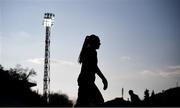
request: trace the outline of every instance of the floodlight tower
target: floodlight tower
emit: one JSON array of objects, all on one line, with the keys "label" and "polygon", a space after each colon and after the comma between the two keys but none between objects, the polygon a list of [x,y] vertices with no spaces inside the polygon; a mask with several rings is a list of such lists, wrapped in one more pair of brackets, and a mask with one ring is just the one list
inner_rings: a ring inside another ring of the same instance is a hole
[{"label": "floodlight tower", "polygon": [[44,16],[43,24],[46,29],[45,34],[45,52],[44,67],[44,72],[43,87],[43,95],[46,101],[49,102],[50,86],[50,34],[51,28],[54,23],[54,19],[55,15],[52,13],[45,13]]}]

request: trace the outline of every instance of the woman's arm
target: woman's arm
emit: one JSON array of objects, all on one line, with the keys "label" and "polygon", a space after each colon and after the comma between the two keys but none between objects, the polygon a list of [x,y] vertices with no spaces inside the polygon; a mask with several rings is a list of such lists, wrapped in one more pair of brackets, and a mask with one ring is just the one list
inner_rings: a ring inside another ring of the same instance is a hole
[{"label": "woman's arm", "polygon": [[108,83],[106,79],[100,70],[98,66],[97,67],[97,72],[96,70],[97,75],[101,78],[104,85],[103,89],[106,90],[108,86]]}]

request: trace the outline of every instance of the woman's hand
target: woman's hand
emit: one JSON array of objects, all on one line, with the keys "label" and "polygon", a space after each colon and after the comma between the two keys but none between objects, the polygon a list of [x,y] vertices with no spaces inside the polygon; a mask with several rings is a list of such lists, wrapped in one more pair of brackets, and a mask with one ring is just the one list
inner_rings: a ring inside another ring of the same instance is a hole
[{"label": "woman's hand", "polygon": [[102,81],[104,85],[103,89],[106,90],[108,86],[108,83],[106,79],[104,78]]},{"label": "woman's hand", "polygon": [[100,78],[101,78],[104,85],[103,89],[106,90],[108,86],[108,83],[106,79],[98,67],[98,65],[96,69],[98,70],[96,72]]}]

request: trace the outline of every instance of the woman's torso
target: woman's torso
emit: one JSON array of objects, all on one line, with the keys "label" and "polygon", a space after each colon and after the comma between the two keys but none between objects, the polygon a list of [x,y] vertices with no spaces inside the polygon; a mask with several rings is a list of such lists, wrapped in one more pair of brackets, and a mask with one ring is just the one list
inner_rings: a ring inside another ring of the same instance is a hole
[{"label": "woman's torso", "polygon": [[81,70],[80,74],[78,78],[78,85],[85,85],[94,84],[95,79],[95,75],[97,67],[97,53],[96,51],[91,49],[87,49],[85,53],[84,54],[82,64]]}]

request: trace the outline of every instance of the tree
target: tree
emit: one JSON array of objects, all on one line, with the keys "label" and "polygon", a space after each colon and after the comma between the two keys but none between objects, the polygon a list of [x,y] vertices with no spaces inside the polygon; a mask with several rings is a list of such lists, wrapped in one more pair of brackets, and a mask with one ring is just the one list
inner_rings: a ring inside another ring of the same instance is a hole
[{"label": "tree", "polygon": [[151,94],[151,97],[155,96],[155,94],[154,89]]},{"label": "tree", "polygon": [[149,98],[149,90],[147,88],[144,92],[144,100],[145,100]]},{"label": "tree", "polygon": [[32,76],[36,75],[36,72],[32,69],[29,70],[28,68],[22,68],[21,65],[16,65],[16,67],[15,68],[11,68],[8,70],[4,70],[4,69],[1,64],[0,67],[0,83],[1,87],[0,92],[0,106],[37,106],[44,105],[44,102],[39,94],[31,90],[31,86],[32,87],[37,85],[34,83],[29,82],[29,77]]},{"label": "tree", "polygon": [[65,94],[53,93],[51,93],[49,97],[50,98],[49,101],[50,99],[49,104],[51,106],[59,106],[68,107],[72,107],[73,105],[73,103],[70,99],[69,101],[69,97]]},{"label": "tree", "polygon": [[20,65],[18,63],[15,68],[10,68],[9,72],[10,76],[14,78],[15,79],[21,80],[25,80],[29,81],[29,77],[32,77],[36,75],[36,71],[35,73],[34,69],[24,68]]}]

